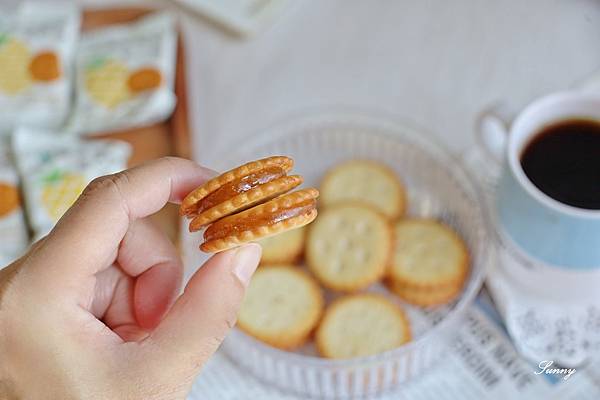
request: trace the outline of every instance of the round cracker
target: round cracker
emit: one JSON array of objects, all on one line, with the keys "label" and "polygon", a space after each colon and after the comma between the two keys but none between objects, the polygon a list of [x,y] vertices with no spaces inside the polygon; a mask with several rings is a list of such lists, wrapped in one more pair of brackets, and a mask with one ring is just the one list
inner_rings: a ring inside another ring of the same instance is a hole
[{"label": "round cracker", "polygon": [[350,291],[360,290],[381,279],[385,272],[390,257],[392,246],[391,226],[382,214],[370,207],[364,205],[347,203],[338,205],[324,210],[319,217],[310,227],[307,238],[306,257],[307,264],[312,272],[323,285],[333,290]]},{"label": "round cracker", "polygon": [[408,320],[403,310],[383,296],[370,293],[342,297],[329,306],[316,332],[316,343],[319,353],[326,358],[344,359],[378,354],[398,347],[411,340],[411,332]]},{"label": "round cracker", "polygon": [[416,288],[402,284],[398,282],[391,281],[389,285],[390,289],[400,298],[405,301],[416,306],[427,307],[437,306],[449,303],[457,297],[461,293],[463,285],[456,285],[442,286],[438,288]]},{"label": "round cracker", "polygon": [[[280,196],[265,203],[257,205],[251,208],[241,212],[224,218],[216,223],[228,223],[235,226],[240,224],[236,223],[243,219],[257,220],[264,220],[256,223],[251,229],[241,230],[237,228],[232,230],[231,234],[221,238],[205,241],[199,248],[205,252],[217,252],[233,248],[245,243],[252,242],[304,226],[313,221],[317,215],[317,210],[314,208],[305,214],[285,219],[275,222],[268,218],[264,219],[264,217],[274,213],[278,210],[289,208],[308,200],[316,199],[320,193],[315,188],[308,188]],[[205,239],[207,233],[214,226],[214,224],[205,231]]]},{"label": "round cracker", "polygon": [[304,249],[306,230],[304,227],[295,229],[277,235],[262,239],[256,242],[261,245],[262,249],[261,265],[278,264],[293,264],[299,260]]},{"label": "round cracker", "polygon": [[264,202],[283,194],[298,186],[303,182],[303,178],[298,175],[293,175],[289,176],[284,176],[260,185],[220,203],[202,212],[193,218],[189,225],[190,232],[196,231],[209,224],[222,218]]},{"label": "round cracker", "polygon": [[320,288],[314,279],[297,267],[282,265],[264,267],[257,270],[252,279],[248,288],[238,316],[238,325],[240,329],[260,340],[275,347],[286,349],[297,347],[303,344],[317,324],[321,316],[324,303],[323,295]]},{"label": "round cracker", "polygon": [[353,160],[338,165],[330,170],[325,176],[320,189],[321,193],[321,203],[322,207],[328,207],[340,202],[355,201],[368,204],[376,208],[389,218],[394,219],[404,214],[406,207],[406,198],[404,186],[394,172],[390,168],[383,164],[367,160]]},{"label": "round cracker", "polygon": [[449,227],[433,219],[406,219],[396,223],[394,227],[395,245],[390,270],[391,279],[403,285],[415,288],[436,288],[448,286],[461,286],[467,275],[469,263],[469,254],[466,246],[462,239]]},{"label": "round cracker", "polygon": [[283,156],[272,156],[266,158],[250,162],[221,174],[211,179],[188,194],[183,200],[180,207],[180,214],[190,217],[194,217],[197,213],[197,206],[198,202],[211,193],[217,190],[224,185],[238,179],[265,168],[273,166],[277,166],[283,169],[287,172],[293,167],[293,159]]}]

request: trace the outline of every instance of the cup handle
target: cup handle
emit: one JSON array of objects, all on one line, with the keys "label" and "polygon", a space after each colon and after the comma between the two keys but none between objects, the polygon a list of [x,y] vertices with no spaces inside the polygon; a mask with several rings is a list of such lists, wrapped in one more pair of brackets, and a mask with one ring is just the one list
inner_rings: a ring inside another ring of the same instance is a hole
[{"label": "cup handle", "polygon": [[475,145],[468,149],[461,157],[464,164],[467,168],[479,182],[484,193],[490,194],[494,191],[502,169],[503,161],[505,157],[508,135],[508,124],[504,121],[510,121],[512,116],[507,107],[501,104],[496,104],[487,108],[480,112],[475,121]]},{"label": "cup handle", "polygon": [[500,167],[504,159],[505,155],[508,138],[508,124],[506,121],[510,119],[506,107],[502,105],[495,105],[482,111],[477,119],[476,126],[476,132],[477,142],[479,146],[484,152],[490,158]]}]

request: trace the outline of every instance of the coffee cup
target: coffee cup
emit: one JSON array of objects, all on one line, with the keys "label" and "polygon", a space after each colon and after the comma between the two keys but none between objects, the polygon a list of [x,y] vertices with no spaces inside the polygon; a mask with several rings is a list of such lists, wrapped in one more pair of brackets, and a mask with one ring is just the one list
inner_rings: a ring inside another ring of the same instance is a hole
[{"label": "coffee cup", "polygon": [[524,109],[516,118],[507,134],[501,127],[499,120],[489,116],[484,117],[481,131],[484,144],[494,158],[502,162],[501,172],[494,198],[494,211],[499,231],[528,255],[549,265],[570,269],[600,269],[600,209],[575,206],[559,200],[540,189],[526,172],[522,164],[522,155],[540,132],[549,127],[569,120],[585,120],[600,123],[600,92],[569,91],[552,94],[536,100]]}]

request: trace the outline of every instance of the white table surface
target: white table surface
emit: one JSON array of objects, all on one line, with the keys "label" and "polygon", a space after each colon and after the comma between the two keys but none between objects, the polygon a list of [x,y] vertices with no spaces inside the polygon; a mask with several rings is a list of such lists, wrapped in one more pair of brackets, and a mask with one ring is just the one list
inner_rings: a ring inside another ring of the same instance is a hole
[{"label": "white table surface", "polygon": [[[193,152],[198,160],[208,164],[274,121],[301,110],[333,105],[347,105],[379,109],[393,113],[424,128],[446,143],[453,151],[461,151],[473,143],[475,119],[481,110],[500,102],[516,112],[536,97],[569,87],[600,69],[600,2],[596,0],[456,0],[447,2],[430,0],[305,0],[290,2],[270,26],[252,38],[241,38],[227,33],[206,20],[168,1],[154,1],[180,14],[186,42],[191,121],[194,138]],[[122,4],[127,2],[110,0],[77,0],[86,5]]]},{"label": "white table surface", "polygon": [[447,2],[426,0],[414,1],[306,0],[292,3],[269,29],[250,39],[242,40],[225,34],[198,18],[186,17],[184,22],[189,62],[188,69],[195,140],[194,152],[199,160],[208,162],[234,146],[239,146],[254,133],[272,122],[298,110],[334,104],[358,105],[386,110],[412,121],[432,132],[456,151],[472,144],[475,116],[483,108],[500,100],[516,111],[538,96],[568,87],[600,68],[600,2],[592,0],[506,0],[502,1],[458,0]]}]

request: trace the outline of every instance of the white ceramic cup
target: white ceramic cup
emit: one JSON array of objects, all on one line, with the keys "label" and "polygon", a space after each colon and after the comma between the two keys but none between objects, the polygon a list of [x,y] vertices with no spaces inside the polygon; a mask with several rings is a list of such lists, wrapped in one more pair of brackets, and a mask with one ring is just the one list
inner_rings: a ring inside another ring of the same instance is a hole
[{"label": "white ceramic cup", "polygon": [[583,209],[564,204],[550,197],[536,187],[525,174],[520,163],[520,156],[531,139],[547,126],[557,122],[575,118],[591,119],[600,122],[600,92],[569,91],[552,94],[534,101],[522,111],[514,121],[508,134],[503,133],[498,120],[490,119],[484,120],[482,132],[485,146],[495,157],[503,162],[502,172],[495,197],[495,212],[501,228],[510,239],[529,255],[548,264],[569,269],[600,269],[600,210]]}]

